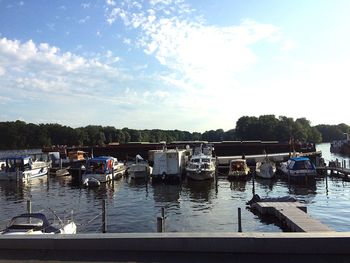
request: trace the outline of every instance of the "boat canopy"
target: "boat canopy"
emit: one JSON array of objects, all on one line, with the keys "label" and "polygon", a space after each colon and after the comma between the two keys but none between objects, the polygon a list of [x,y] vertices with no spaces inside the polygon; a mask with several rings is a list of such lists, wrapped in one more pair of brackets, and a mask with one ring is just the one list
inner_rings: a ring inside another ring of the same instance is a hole
[{"label": "boat canopy", "polygon": [[59,231],[59,230],[51,225],[48,221],[45,215],[41,213],[26,213],[12,218],[8,227],[7,226],[7,230],[24,229],[28,229],[28,230],[32,229],[35,231],[42,231],[46,233],[55,232]]},{"label": "boat canopy", "polygon": [[314,164],[313,164],[309,158],[305,157],[297,157],[295,158],[291,158],[289,159],[290,161],[288,165],[288,169],[291,170],[314,170],[316,169]]},{"label": "boat canopy", "polygon": [[113,157],[99,156],[101,157],[96,157],[88,160],[87,164],[87,168],[90,172],[103,173],[108,172],[112,172],[113,167],[114,163],[114,159]]},{"label": "boat canopy", "polygon": [[13,172],[17,170],[22,171],[23,171],[26,169],[30,169],[30,167],[32,164],[32,158],[29,156],[15,156],[11,157],[7,157],[2,159],[3,160],[6,162],[6,169],[8,169],[8,171]]}]

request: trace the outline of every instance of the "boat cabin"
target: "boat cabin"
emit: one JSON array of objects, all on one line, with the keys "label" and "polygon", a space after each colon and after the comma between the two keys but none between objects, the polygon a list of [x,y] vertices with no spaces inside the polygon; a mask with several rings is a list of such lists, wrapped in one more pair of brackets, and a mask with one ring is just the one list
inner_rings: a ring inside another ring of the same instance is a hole
[{"label": "boat cabin", "polygon": [[96,157],[88,160],[87,165],[87,173],[99,174],[112,173],[112,172],[114,165],[114,158],[101,156],[102,157]]},{"label": "boat cabin", "polygon": [[246,170],[247,168],[246,160],[244,159],[238,159],[236,160],[232,160],[230,163],[230,170],[233,171],[242,171],[242,172]]},{"label": "boat cabin", "polygon": [[18,156],[14,157],[10,157],[5,159],[3,159],[1,166],[1,171],[11,172],[22,171],[30,170],[33,162],[31,157],[29,156]]},{"label": "boat cabin", "polygon": [[301,170],[314,170],[316,169],[314,165],[309,158],[305,157],[297,157],[295,158],[290,158],[288,162],[287,169],[290,170],[296,170],[294,171]]}]

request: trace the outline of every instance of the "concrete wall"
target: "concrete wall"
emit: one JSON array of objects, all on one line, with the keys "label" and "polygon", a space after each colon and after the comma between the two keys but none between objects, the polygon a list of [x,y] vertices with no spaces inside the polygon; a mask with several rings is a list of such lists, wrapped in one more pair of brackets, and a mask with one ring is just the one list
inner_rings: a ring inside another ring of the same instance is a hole
[{"label": "concrete wall", "polygon": [[[139,233],[97,234],[18,236],[0,236],[0,260],[17,260],[21,259],[50,260],[63,260],[80,261],[89,259],[94,261],[116,259],[123,254],[123,261],[143,261],[147,259],[152,261],[161,255],[163,261],[169,261],[176,258],[181,261],[194,258],[208,262],[210,257],[225,259],[239,258],[244,262],[250,262],[259,255],[263,255],[265,259],[269,258],[274,262],[282,261],[278,256],[284,257],[288,255],[288,259],[303,259],[307,260],[312,257],[319,262],[324,262],[330,258],[335,259],[339,262],[349,262],[350,258],[350,232],[326,232],[321,233],[201,233]],[[135,256],[135,255],[144,255],[144,260]],[[291,262],[285,260],[281,262]]]}]

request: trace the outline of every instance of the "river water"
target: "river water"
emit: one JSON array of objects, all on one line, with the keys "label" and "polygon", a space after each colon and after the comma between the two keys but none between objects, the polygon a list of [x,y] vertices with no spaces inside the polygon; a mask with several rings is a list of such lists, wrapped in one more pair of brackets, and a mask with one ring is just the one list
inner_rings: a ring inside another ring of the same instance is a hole
[{"label": "river water", "polygon": [[[165,207],[166,219],[165,226],[167,232],[218,232],[237,231],[237,208],[242,208],[242,227],[244,232],[256,231],[261,232],[279,232],[283,230],[271,219],[261,219],[246,208],[246,202],[252,198],[253,180],[245,182],[230,182],[224,177],[219,178],[217,184],[213,182],[196,182],[184,180],[181,184],[173,185],[144,183],[144,181],[132,181],[127,178],[123,178],[95,189],[87,189],[72,185],[70,176],[61,178],[52,177],[32,180],[28,183],[4,182],[0,181],[0,228],[4,227],[10,218],[26,211],[26,202],[29,198],[32,202],[32,208],[34,212],[43,211],[49,218],[53,218],[52,209],[63,219],[73,211],[74,215],[74,220],[78,225],[78,233],[92,233],[101,232],[101,218],[102,200],[107,199],[107,232],[156,232],[156,219],[160,214],[161,208]],[[276,197],[289,195],[306,204],[310,215],[337,231],[350,231],[350,183],[339,178],[328,178],[327,184],[324,176],[316,179],[316,184],[306,186],[298,185],[290,185],[282,180],[255,180],[255,192],[262,197]],[[319,144],[316,149],[321,150],[326,161],[336,159],[343,160],[341,156],[329,153],[330,144]]]}]

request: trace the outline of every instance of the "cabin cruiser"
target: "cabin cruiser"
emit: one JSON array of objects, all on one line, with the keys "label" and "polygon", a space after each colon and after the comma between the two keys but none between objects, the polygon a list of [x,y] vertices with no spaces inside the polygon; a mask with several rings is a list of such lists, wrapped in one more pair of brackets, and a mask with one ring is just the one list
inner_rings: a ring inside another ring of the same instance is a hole
[{"label": "cabin cruiser", "polygon": [[3,158],[1,162],[0,175],[0,180],[26,181],[30,179],[47,175],[48,169],[50,163],[49,162],[33,160],[31,156],[17,156],[13,157]]},{"label": "cabin cruiser", "polygon": [[97,179],[100,183],[104,183],[112,180],[120,178],[124,173],[126,168],[123,163],[118,162],[117,158],[112,157],[108,156],[101,156],[92,158],[87,161],[86,170],[82,177],[82,181],[83,185],[89,186],[89,181],[91,181],[91,185],[95,185]]},{"label": "cabin cruiser", "polygon": [[202,146],[199,149],[199,151],[195,149],[194,155],[191,157],[185,169],[186,169],[186,176],[191,179],[196,180],[204,180],[213,179],[215,175],[216,169],[216,160],[212,155],[212,147],[207,145],[204,149]]},{"label": "cabin cruiser", "polygon": [[61,222],[57,225],[51,224],[43,213],[26,213],[12,218],[5,230],[1,231],[0,234],[5,235],[17,235],[40,234],[76,234],[77,226],[73,221],[69,221],[66,223]]},{"label": "cabin cruiser", "polygon": [[247,179],[250,172],[250,169],[247,164],[245,159],[235,159],[230,161],[228,177],[230,179]]},{"label": "cabin cruiser", "polygon": [[317,174],[316,172],[316,168],[315,166],[308,157],[293,157],[295,158],[290,158],[287,162],[281,163],[280,168],[284,175],[290,177],[288,178],[295,179],[308,177],[315,178],[313,177]]}]

